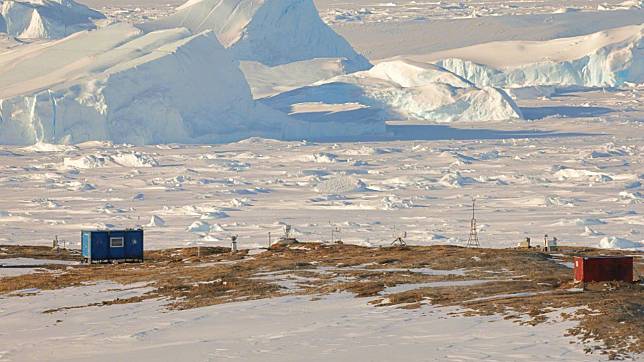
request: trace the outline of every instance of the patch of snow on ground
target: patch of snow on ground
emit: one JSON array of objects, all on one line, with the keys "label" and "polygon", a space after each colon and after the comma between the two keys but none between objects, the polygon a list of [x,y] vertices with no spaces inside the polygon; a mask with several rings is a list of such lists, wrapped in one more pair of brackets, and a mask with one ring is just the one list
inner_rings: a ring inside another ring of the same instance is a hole
[{"label": "patch of snow on ground", "polygon": [[[339,360],[374,359],[397,359],[403,349],[407,358],[441,361],[459,356],[470,359],[521,360],[533,360],[534,356],[550,359],[571,361],[588,359],[581,348],[570,336],[552,339],[552,335],[564,335],[566,329],[575,325],[567,321],[556,325],[521,326],[497,316],[450,318],[449,313],[459,309],[426,307],[418,310],[404,310],[392,308],[377,308],[349,294],[333,294],[312,302],[309,297],[293,296],[220,305],[182,311],[171,310],[159,314],[164,301],[149,301],[141,303],[77,309],[45,315],[42,310],[59,307],[84,305],[99,301],[136,296],[146,290],[144,286],[138,289],[110,284],[101,284],[40,293],[22,298],[13,297],[0,299],[0,332],[6,333],[4,358],[27,360],[63,360],[84,360],[88,359],[117,360],[136,354],[139,359],[146,360],[182,357],[187,360],[224,359],[233,358],[250,361],[277,361],[289,356],[307,356],[312,360],[327,360],[330,354]],[[63,345],[50,335],[67,340]],[[347,344],[347,338],[362,342]],[[256,347],[247,349],[249,341]],[[428,347],[434,352],[428,357]],[[108,337],[110,344],[103,343]]]}]

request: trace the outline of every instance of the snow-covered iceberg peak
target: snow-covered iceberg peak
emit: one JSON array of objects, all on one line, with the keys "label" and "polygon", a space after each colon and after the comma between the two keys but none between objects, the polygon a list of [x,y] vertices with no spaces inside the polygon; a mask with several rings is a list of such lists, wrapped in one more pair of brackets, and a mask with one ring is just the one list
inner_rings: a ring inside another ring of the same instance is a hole
[{"label": "snow-covered iceberg peak", "polygon": [[24,39],[58,39],[82,30],[95,28],[94,20],[105,19],[104,15],[72,0],[24,0],[12,1],[0,0],[0,32],[6,33],[12,36]]},{"label": "snow-covered iceberg peak", "polygon": [[354,50],[348,42],[322,21],[312,0],[190,0],[179,8],[175,14],[155,21],[138,25],[146,31],[182,27],[188,28],[193,34],[208,30],[213,30],[224,47],[230,48],[237,60],[256,61],[269,66],[275,66],[305,60],[320,58],[346,58],[347,71],[351,72],[368,69],[370,65],[368,61]]}]

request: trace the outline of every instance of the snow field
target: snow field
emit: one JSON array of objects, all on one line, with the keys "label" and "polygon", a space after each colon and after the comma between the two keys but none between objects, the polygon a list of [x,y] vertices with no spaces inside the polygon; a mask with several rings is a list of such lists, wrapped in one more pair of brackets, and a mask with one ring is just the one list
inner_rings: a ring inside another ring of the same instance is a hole
[{"label": "snow field", "polygon": [[[1,349],[3,358],[18,356],[25,361],[46,359],[72,361],[92,359],[98,361],[128,358],[133,355],[142,360],[163,359],[175,355],[188,360],[221,359],[233,358],[255,361],[297,360],[303,355],[312,360],[327,360],[331,356],[337,360],[396,358],[400,351],[429,360],[495,358],[532,361],[536,354],[552,360],[570,361],[587,359],[580,348],[569,337],[552,339],[552,334],[561,335],[573,324],[565,322],[526,328],[496,316],[487,317],[453,318],[447,314],[458,310],[428,307],[411,311],[385,307],[376,308],[367,304],[365,300],[345,294],[328,295],[314,302],[308,297],[293,296],[227,304],[184,311],[158,312],[164,301],[149,301],[133,304],[93,307],[46,314],[40,311],[60,306],[81,305],[103,300],[132,297],[145,292],[145,285],[120,286],[113,283],[100,283],[94,286],[85,286],[41,293],[21,298],[11,297],[0,299],[0,317],[12,333],[5,338]],[[67,339],[64,345],[50,335]]]},{"label": "snow field", "polygon": [[[148,249],[195,245],[228,245],[230,235],[239,235],[242,249],[267,246],[269,232],[276,236],[282,232],[282,224],[293,224],[298,238],[308,241],[327,241],[333,224],[339,226],[344,242],[368,245],[389,245],[394,229],[408,232],[408,244],[463,244],[467,236],[470,197],[476,196],[480,206],[478,218],[483,246],[508,247],[529,236],[538,241],[546,233],[569,245],[599,246],[603,238],[625,239],[636,245],[644,239],[644,201],[642,197],[641,138],[633,138],[639,126],[571,118],[548,120],[553,132],[543,139],[538,132],[527,138],[502,136],[505,125],[499,124],[498,139],[472,140],[393,141],[364,143],[336,143],[286,142],[256,139],[216,146],[161,146],[137,147],[96,143],[83,144],[76,148],[45,152],[31,148],[4,147],[0,155],[0,183],[5,192],[0,203],[0,239],[4,243],[49,245],[53,233],[78,244],[77,231],[83,228],[146,226]],[[595,136],[565,135],[566,126],[575,129],[582,124]],[[136,161],[125,167],[112,160],[117,155],[132,155]],[[609,129],[624,134],[617,138],[601,134]],[[32,227],[38,224],[48,225],[45,229]],[[33,197],[44,190],[47,196]],[[526,136],[535,131],[526,127]],[[455,127],[452,132],[468,132]]]}]

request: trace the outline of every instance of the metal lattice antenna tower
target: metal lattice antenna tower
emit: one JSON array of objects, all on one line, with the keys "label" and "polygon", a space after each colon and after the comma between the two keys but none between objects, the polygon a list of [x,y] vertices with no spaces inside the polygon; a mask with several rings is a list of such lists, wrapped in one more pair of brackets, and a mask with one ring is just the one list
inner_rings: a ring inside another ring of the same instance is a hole
[{"label": "metal lattice antenna tower", "polygon": [[472,216],[471,223],[470,232],[467,243],[467,247],[476,247],[476,248],[480,247],[477,228],[477,221],[475,217],[475,199],[472,199]]}]

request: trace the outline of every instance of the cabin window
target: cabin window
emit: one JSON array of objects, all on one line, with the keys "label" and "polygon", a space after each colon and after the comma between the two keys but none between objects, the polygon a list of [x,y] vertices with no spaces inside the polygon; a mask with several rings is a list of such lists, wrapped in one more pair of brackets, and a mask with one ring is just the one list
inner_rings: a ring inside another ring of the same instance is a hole
[{"label": "cabin window", "polygon": [[124,238],[122,237],[114,237],[110,238],[110,247],[113,248],[123,248],[124,246]]}]

